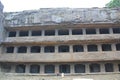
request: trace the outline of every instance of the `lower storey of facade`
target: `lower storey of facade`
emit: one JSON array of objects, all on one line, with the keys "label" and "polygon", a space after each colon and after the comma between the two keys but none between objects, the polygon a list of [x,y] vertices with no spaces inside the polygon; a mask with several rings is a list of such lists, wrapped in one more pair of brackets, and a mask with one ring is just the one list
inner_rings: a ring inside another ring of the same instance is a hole
[{"label": "lower storey of facade", "polygon": [[68,63],[1,63],[1,67],[0,80],[77,80],[75,79],[80,80],[119,80],[120,78],[120,61],[108,61],[104,62],[88,62],[80,63],[82,62]]},{"label": "lower storey of facade", "polygon": [[40,75],[45,74],[58,75],[62,73],[69,75],[70,74],[80,74],[95,73],[105,73],[112,72],[110,73],[115,72],[120,72],[120,61],[109,61],[105,62],[84,62],[83,64],[83,62],[65,63],[1,63],[1,72],[10,73],[26,74],[28,73],[31,74],[42,74]]}]

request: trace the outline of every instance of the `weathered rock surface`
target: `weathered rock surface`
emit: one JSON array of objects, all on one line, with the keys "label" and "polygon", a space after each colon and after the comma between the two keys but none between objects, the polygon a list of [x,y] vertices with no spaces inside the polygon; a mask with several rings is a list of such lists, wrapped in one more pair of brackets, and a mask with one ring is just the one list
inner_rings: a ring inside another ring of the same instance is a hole
[{"label": "weathered rock surface", "polygon": [[4,19],[3,14],[3,6],[0,0],[0,44],[3,40],[3,30],[4,32],[3,23],[3,17]]},{"label": "weathered rock surface", "polygon": [[42,8],[44,9],[34,10],[18,12],[15,12],[5,13],[5,24],[11,26],[15,25],[13,26],[19,25],[17,26],[28,25],[49,25],[63,23],[75,23],[73,24],[78,23],[119,23],[120,21],[120,9],[117,8],[117,9],[100,8]]}]

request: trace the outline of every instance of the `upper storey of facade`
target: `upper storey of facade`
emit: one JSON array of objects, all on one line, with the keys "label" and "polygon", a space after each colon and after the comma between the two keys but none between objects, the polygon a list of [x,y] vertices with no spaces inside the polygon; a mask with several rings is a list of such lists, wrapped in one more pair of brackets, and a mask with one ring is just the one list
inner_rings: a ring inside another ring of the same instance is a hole
[{"label": "upper storey of facade", "polygon": [[63,24],[66,23],[72,24],[81,23],[89,23],[87,24],[92,23],[119,23],[120,21],[120,9],[115,8],[117,9],[100,8],[43,8],[45,9],[34,10],[18,12],[12,12],[3,14],[5,15],[5,21],[4,25],[7,27],[9,26],[13,27],[22,26],[30,26],[47,25],[57,25],[61,23]]},{"label": "upper storey of facade", "polygon": [[[74,62],[91,61],[116,60],[120,60],[120,53],[119,55],[120,49],[120,10],[118,9],[110,9],[104,8],[100,9],[98,8],[84,9],[56,8],[54,9],[43,9],[37,10],[18,12],[9,13],[5,13],[5,18],[4,25],[6,34],[2,45],[0,59],[1,62],[53,62]],[[40,54],[32,54],[35,50],[35,53],[42,53]],[[43,53],[56,53],[54,54],[45,54]],[[57,53],[68,53],[66,54],[59,54]],[[22,53],[28,53],[28,54],[20,54]],[[9,54],[9,53],[13,53],[14,54]],[[94,54],[89,54],[89,53],[93,53]],[[30,53],[29,57],[28,55]],[[71,54],[74,53],[76,54]],[[54,58],[52,57],[55,56]]]},{"label": "upper storey of facade", "polygon": [[[108,42],[113,42],[120,39],[119,32],[120,34],[120,9],[116,8],[117,9],[99,8],[83,8],[85,9],[79,8],[48,8],[46,9],[33,10],[29,11],[17,12],[5,13],[5,24],[4,24],[6,32],[7,32],[6,38],[3,43],[27,43],[33,43],[33,42],[42,44],[45,43],[46,45],[47,41],[49,44],[50,42],[53,44],[64,42],[69,43],[76,41],[83,42],[81,43],[85,42],[85,43],[89,41],[90,43],[93,42],[105,42],[105,40]],[[20,35],[23,34],[22,36]],[[89,34],[94,34],[92,35]],[[117,30],[117,34],[116,32]]]}]

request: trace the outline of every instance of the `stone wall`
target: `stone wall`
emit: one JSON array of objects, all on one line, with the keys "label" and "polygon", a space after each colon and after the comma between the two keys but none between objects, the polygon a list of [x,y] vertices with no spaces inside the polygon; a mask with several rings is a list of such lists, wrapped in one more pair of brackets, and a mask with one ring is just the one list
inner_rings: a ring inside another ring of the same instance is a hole
[{"label": "stone wall", "polygon": [[16,74],[11,73],[12,74],[1,74],[0,76],[0,80],[70,80],[79,79],[84,80],[88,79],[99,80],[120,80],[120,74],[118,73],[116,73],[112,74],[114,73],[110,74],[112,73],[104,74],[105,73],[101,74],[93,74],[95,73],[91,74],[87,74],[83,75],[84,74],[78,75],[73,76],[75,75],[66,76],[66,74],[64,77],[58,76],[42,75],[43,76],[39,75],[32,75],[26,74],[28,75],[24,74],[21,75],[19,73],[18,75]]},{"label": "stone wall", "polygon": [[19,12],[15,12],[5,13],[5,25],[8,26],[14,26],[18,25],[16,26],[29,25],[49,25],[63,23],[75,23],[73,24],[78,23],[119,23],[120,21],[120,9],[116,9],[100,8],[45,8],[37,10],[32,10]]}]

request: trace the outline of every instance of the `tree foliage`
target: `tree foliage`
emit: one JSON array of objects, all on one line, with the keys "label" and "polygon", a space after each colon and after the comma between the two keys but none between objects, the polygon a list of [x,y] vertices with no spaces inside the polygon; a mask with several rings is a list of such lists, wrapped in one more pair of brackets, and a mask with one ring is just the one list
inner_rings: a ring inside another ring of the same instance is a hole
[{"label": "tree foliage", "polygon": [[106,7],[112,8],[116,8],[117,6],[117,8],[120,7],[120,0],[111,0],[110,2],[106,4]]}]

